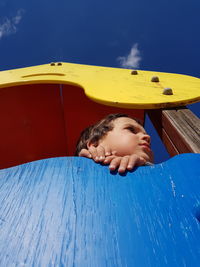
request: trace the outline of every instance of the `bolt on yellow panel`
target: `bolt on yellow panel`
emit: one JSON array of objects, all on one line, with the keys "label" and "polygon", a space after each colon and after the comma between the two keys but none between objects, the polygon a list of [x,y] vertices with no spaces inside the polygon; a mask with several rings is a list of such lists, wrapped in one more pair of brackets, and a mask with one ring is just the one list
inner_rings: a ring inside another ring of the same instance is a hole
[{"label": "bolt on yellow panel", "polygon": [[72,84],[81,87],[89,98],[94,101],[105,105],[128,108],[139,109],[152,109],[172,107],[194,103],[200,101],[200,79],[186,75],[145,71],[140,70],[134,71],[128,69],[112,68],[66,63],[59,62],[37,66],[0,72],[0,88],[25,84],[41,83]]}]

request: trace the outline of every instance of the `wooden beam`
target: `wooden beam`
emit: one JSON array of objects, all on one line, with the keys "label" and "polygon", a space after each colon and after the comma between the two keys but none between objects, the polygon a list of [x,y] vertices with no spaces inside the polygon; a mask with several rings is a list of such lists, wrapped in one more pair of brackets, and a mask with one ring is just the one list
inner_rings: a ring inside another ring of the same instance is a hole
[{"label": "wooden beam", "polygon": [[148,110],[147,112],[153,124],[171,156],[182,153],[200,153],[200,119],[195,115],[190,110],[185,107],[177,107],[179,108],[170,109]]},{"label": "wooden beam", "polygon": [[179,154],[179,152],[173,142],[164,129],[162,129],[162,139],[163,143],[165,146],[167,150],[170,155],[170,156],[174,156],[178,154]]}]

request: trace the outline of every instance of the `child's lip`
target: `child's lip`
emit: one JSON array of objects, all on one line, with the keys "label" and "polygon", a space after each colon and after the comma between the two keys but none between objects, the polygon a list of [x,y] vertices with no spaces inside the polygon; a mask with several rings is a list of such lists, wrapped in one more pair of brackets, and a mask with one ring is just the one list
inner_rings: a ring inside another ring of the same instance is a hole
[{"label": "child's lip", "polygon": [[149,144],[147,143],[143,143],[139,145],[150,151],[151,149]]}]

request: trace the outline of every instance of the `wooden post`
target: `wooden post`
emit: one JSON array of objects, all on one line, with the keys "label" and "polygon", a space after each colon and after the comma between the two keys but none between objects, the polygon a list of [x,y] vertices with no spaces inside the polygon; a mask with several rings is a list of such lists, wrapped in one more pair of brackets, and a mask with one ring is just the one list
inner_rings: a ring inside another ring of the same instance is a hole
[{"label": "wooden post", "polygon": [[191,111],[185,107],[177,107],[179,108],[168,109],[150,110],[146,111],[165,146],[170,155],[170,156],[174,156],[178,154],[185,153],[200,153],[200,119]]}]

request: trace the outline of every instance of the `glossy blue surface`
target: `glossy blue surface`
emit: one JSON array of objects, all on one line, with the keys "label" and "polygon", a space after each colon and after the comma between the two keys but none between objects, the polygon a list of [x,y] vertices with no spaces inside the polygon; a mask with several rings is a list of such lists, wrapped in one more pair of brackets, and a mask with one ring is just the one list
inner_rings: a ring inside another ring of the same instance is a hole
[{"label": "glossy blue surface", "polygon": [[110,174],[107,166],[101,166],[88,159],[82,158],[55,158],[38,161],[7,169],[0,170],[0,266],[74,266],[87,267],[122,266],[137,267],[188,266],[195,267],[200,266],[200,170],[199,166],[200,154],[182,154],[164,163],[149,167],[145,166],[123,176],[116,174]]}]

